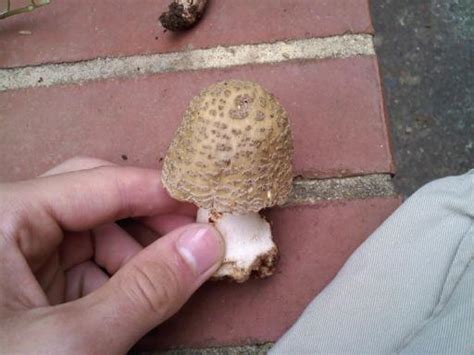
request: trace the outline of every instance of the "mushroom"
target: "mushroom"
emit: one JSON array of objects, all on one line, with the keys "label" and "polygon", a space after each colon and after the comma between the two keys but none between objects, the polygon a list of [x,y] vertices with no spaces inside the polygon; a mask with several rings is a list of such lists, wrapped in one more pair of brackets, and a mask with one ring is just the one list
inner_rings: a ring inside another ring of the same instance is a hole
[{"label": "mushroom", "polygon": [[269,224],[259,213],[261,209],[285,203],[292,188],[292,157],[293,145],[287,114],[274,97],[258,84],[249,81],[229,80],[212,85],[193,98],[187,110],[165,157],[162,173],[162,183],[173,198],[178,200],[191,202],[198,206],[197,222],[213,223],[223,236],[226,246],[224,262],[214,276],[215,279],[229,278],[239,282],[247,280],[252,273],[260,277],[267,277],[273,273],[278,259],[278,249],[273,241]]},{"label": "mushroom", "polygon": [[167,11],[162,14],[159,19],[163,27],[172,31],[180,31],[188,29],[196,24],[203,14],[208,0],[174,0],[169,6]]}]

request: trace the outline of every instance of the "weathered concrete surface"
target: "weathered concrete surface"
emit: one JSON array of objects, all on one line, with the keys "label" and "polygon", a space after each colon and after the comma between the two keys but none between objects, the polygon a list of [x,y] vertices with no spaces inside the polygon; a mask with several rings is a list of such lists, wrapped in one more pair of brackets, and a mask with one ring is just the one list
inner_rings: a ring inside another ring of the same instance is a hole
[{"label": "weathered concrete surface", "polygon": [[474,2],[470,0],[373,0],[371,6],[376,35],[375,39],[376,49],[381,66],[392,130],[397,172],[394,182],[399,191],[408,195],[428,181],[443,176],[462,173],[474,167],[474,73],[473,60],[474,38]]}]

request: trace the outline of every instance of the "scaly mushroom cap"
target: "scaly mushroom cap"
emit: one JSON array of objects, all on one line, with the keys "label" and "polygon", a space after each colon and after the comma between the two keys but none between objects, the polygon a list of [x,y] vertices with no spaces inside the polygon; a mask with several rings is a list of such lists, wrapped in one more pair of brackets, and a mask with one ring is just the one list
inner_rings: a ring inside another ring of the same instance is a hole
[{"label": "scaly mushroom cap", "polygon": [[291,161],[293,146],[287,114],[274,97],[258,84],[246,81],[229,80],[218,83],[207,88],[192,100],[165,157],[162,175],[163,184],[171,195],[178,200],[191,202],[202,208],[221,213],[238,213],[257,212],[263,208],[283,204],[287,199],[292,183],[292,170]]}]

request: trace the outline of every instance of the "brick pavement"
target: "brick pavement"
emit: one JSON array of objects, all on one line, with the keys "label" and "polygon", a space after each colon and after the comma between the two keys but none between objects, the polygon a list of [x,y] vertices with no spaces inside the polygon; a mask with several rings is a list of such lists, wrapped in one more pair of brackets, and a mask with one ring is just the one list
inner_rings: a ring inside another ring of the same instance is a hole
[{"label": "brick pavement", "polygon": [[261,0],[213,0],[200,24],[190,31],[179,35],[163,31],[156,20],[167,1],[124,1],[62,0],[28,14],[0,21],[0,182],[34,177],[52,165],[75,155],[91,155],[124,164],[158,168],[163,156],[190,98],[210,83],[226,78],[253,79],[275,94],[289,113],[295,144],[294,165],[298,188],[289,206],[268,211],[282,255],[277,274],[267,280],[253,280],[245,284],[211,283],[204,286],[177,315],[144,338],[137,349],[153,350],[176,347],[202,347],[255,344],[275,341],[292,324],[308,303],[334,276],[351,253],[401,203],[391,187],[389,175],[394,173],[387,123],[376,57],[373,50],[371,21],[366,0]]}]

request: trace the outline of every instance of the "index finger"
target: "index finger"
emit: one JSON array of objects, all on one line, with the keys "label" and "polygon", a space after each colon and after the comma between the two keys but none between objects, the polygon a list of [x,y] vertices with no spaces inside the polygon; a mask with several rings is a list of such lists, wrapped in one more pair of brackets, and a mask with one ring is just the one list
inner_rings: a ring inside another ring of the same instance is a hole
[{"label": "index finger", "polygon": [[[19,204],[24,207],[19,210],[28,214],[34,213],[38,218],[45,213],[54,219],[61,228],[72,231],[81,231],[105,223],[128,217],[147,216],[172,212],[182,206],[179,202],[171,198],[162,185],[159,172],[154,170],[130,167],[110,166],[101,167],[37,178],[33,180],[5,185],[3,189],[11,204]],[[34,221],[35,216],[27,215],[28,219]]]}]

